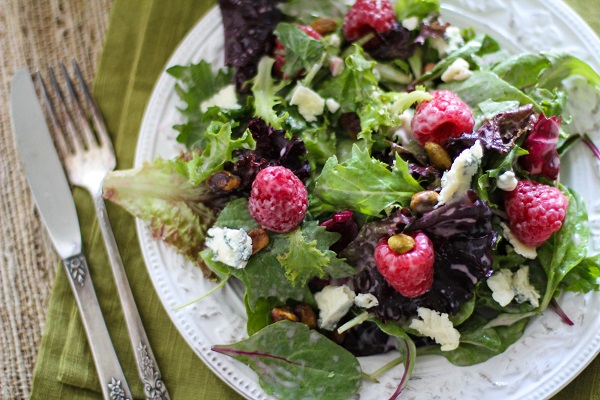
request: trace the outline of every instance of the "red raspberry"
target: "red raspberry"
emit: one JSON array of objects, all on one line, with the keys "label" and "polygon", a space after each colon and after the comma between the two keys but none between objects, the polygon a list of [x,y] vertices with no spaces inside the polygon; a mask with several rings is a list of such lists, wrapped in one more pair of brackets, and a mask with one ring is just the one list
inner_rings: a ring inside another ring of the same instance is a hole
[{"label": "red raspberry", "polygon": [[509,226],[515,237],[525,244],[531,246],[540,246],[555,232],[559,230],[565,218],[568,205],[568,200],[558,188],[528,180],[520,180],[514,191],[504,192],[504,203],[509,222]]},{"label": "red raspberry", "polygon": [[414,239],[414,248],[401,254],[394,251],[388,243],[388,238],[384,238],[377,244],[374,255],[375,260],[378,270],[389,284],[402,295],[409,298],[413,298],[422,295],[427,292],[433,283],[434,271],[433,267],[434,263],[434,254],[433,245],[430,239],[422,232],[417,232],[407,235]]},{"label": "red raspberry", "polygon": [[253,182],[248,207],[251,215],[264,229],[279,233],[289,232],[298,226],[304,220],[308,205],[308,196],[306,188],[300,179],[290,170],[282,166],[272,166],[260,171]]},{"label": "red raspberry", "polygon": [[392,5],[389,0],[357,0],[348,11],[345,16],[343,22],[343,34],[346,40],[350,42],[356,41],[372,31],[380,33],[386,32],[392,28],[396,22],[396,16]]},{"label": "red raspberry", "polygon": [[[285,62],[285,48],[278,38],[275,41],[274,59],[275,57],[274,68],[275,72],[280,76],[283,76],[283,69]],[[310,26],[299,25],[298,27],[312,38],[320,40],[323,36]],[[286,79],[290,77],[285,76]]]},{"label": "red raspberry", "polygon": [[464,132],[472,132],[475,121],[472,113],[470,109],[457,95],[450,91],[446,90],[440,90],[438,91],[432,91],[433,99],[421,102],[416,108],[411,125],[414,136],[421,145],[431,141],[443,146],[448,139],[452,137],[458,137]]}]

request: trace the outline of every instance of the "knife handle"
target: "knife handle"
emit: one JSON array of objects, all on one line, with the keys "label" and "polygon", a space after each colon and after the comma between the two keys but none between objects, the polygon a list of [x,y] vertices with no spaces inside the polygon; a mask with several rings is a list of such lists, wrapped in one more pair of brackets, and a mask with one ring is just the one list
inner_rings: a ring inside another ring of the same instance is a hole
[{"label": "knife handle", "polygon": [[108,400],[129,400],[133,398],[109,335],[90,276],[86,258],[80,253],[62,260],[66,270],[85,330],[99,377],[104,398]]}]

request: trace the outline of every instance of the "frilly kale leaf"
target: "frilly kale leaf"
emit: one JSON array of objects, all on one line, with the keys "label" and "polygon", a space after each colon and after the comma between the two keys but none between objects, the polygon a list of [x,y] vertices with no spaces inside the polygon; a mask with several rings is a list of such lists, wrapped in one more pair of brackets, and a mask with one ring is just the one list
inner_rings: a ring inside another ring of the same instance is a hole
[{"label": "frilly kale leaf", "polygon": [[203,60],[196,64],[191,64],[187,66],[174,66],[165,71],[178,80],[175,86],[175,90],[178,95],[185,103],[186,107],[178,109],[186,118],[186,123],[173,126],[179,133],[177,141],[185,145],[189,149],[204,146],[203,134],[212,121],[229,122],[233,116],[245,113],[244,108],[228,110],[208,110],[204,113],[200,107],[203,102],[208,100],[216,94],[223,88],[232,82],[233,70],[227,69],[219,70],[215,75],[210,64]]}]

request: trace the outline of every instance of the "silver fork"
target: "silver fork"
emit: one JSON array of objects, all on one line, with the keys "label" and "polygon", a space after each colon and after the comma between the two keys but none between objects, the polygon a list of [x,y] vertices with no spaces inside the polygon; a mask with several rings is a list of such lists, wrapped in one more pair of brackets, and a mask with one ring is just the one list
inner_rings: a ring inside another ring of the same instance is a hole
[{"label": "silver fork", "polygon": [[48,68],[48,75],[61,111],[55,109],[54,104],[40,73],[36,73],[55,132],[56,143],[62,158],[70,183],[85,188],[91,195],[107,251],[134,352],[139,376],[143,383],[146,399],[170,399],[169,395],[163,381],[138,312],[109,220],[102,193],[102,182],[107,173],[116,167],[116,159],[110,138],[100,111],[89,91],[76,62],[73,60],[73,69],[82,94],[81,99],[63,63],[59,65],[67,90],[69,101],[65,98],[52,68]]}]

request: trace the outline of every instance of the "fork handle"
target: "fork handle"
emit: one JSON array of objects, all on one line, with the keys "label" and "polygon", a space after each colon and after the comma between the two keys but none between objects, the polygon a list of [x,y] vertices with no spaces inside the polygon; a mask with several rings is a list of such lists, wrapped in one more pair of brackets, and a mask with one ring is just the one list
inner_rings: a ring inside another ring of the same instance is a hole
[{"label": "fork handle", "polygon": [[120,300],[134,353],[139,376],[143,383],[145,395],[147,400],[170,399],[167,389],[163,381],[156,361],[143,326],[129,283],[109,220],[101,189],[92,195],[102,234],[106,247]]},{"label": "fork handle", "polygon": [[85,330],[99,377],[104,398],[108,400],[128,400],[133,398],[110,338],[89,273],[86,257],[80,253],[62,260],[64,267],[69,277],[69,282],[75,298]]}]

